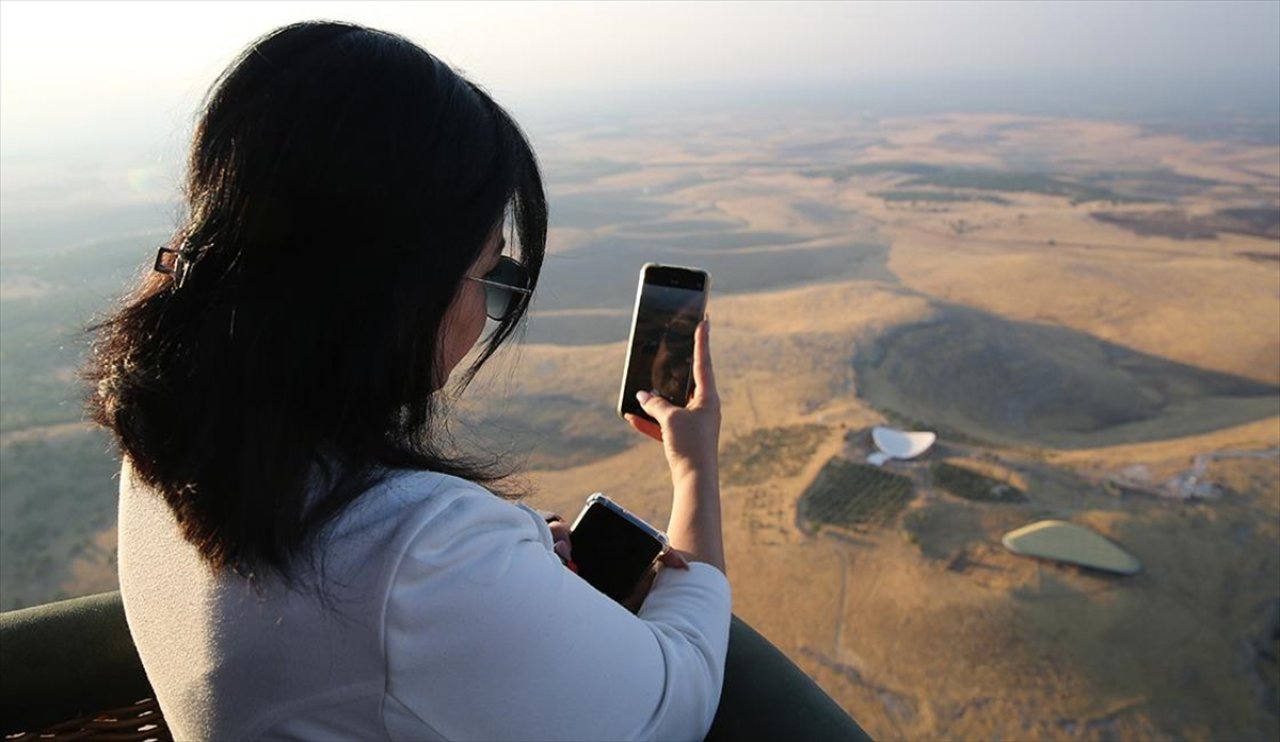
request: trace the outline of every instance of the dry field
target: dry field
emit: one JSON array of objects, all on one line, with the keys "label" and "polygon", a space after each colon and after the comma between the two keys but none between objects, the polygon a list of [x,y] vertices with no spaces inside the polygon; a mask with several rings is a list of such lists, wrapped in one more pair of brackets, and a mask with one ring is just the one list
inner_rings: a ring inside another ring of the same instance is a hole
[{"label": "dry field", "polygon": [[[565,462],[528,473],[539,505],[572,513],[591,491],[603,490],[661,525],[670,495],[660,450],[637,437],[618,443],[614,406],[633,274],[645,254],[709,268],[713,276],[713,340],[725,409],[724,451],[735,456],[723,495],[735,610],[772,638],[879,738],[1273,738],[1280,730],[1275,638],[1280,614],[1280,242],[1265,233],[1155,234],[1092,217],[1092,213],[1185,214],[1199,230],[1226,209],[1280,210],[1280,148],[1152,135],[1130,124],[981,116],[953,116],[863,123],[810,122],[786,132],[727,119],[651,130],[632,138],[602,133],[558,142],[581,159],[645,163],[568,187],[563,193],[614,192],[664,205],[665,214],[573,231],[574,242],[547,270],[605,272],[581,252],[636,251],[610,301],[556,297],[534,318],[517,366],[476,396],[503,391],[517,398],[563,394],[592,409],[595,437],[622,448],[583,466]],[[916,485],[902,512],[888,519],[811,529],[801,516],[803,494],[838,460],[856,481],[868,426],[885,421],[928,426],[944,434],[930,461],[892,466]],[[1009,555],[998,542],[1005,531],[1048,516],[1090,525],[1139,556],[1145,571],[1134,578],[1114,578]],[[1115,474],[1140,465],[1157,483],[1191,469],[1195,455],[1217,453],[1202,478],[1215,484],[1216,500],[1184,500],[1114,487]],[[959,497],[953,492],[974,482],[1006,484],[1020,497]],[[788,461],[739,460],[763,439],[788,450]],[[934,482],[943,462],[985,477]]]},{"label": "dry field", "polygon": [[[602,491],[663,526],[671,492],[660,447],[633,433],[613,414],[637,270],[648,260],[706,267],[713,275],[712,338],[724,410],[726,540],[735,609],[812,675],[877,738],[1274,739],[1280,734],[1277,653],[1280,628],[1280,241],[1269,233],[1269,213],[1280,212],[1280,145],[1186,138],[1117,122],[969,115],[885,119],[829,114],[781,119],[724,114],[563,132],[535,141],[552,176],[553,241],[525,345],[505,354],[457,401],[459,446],[524,457],[534,505],[572,514],[590,492]],[[801,497],[821,478],[824,503],[837,504],[840,486],[859,487],[870,425],[924,425],[942,434],[927,460],[890,465],[912,488],[878,518],[850,517],[839,527],[801,518]],[[1137,555],[1145,570],[1133,578],[1115,578],[1014,556],[999,546],[1003,532],[1049,516],[1091,526]],[[87,590],[109,558],[109,533],[86,546],[65,580]],[[1165,496],[1164,483],[1193,470],[1214,496],[1192,500]]]}]

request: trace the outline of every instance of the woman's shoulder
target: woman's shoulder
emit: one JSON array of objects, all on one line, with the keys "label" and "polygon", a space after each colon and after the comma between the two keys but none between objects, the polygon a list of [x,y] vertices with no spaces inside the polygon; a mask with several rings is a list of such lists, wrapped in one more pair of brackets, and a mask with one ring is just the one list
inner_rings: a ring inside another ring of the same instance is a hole
[{"label": "woman's shoulder", "polygon": [[420,545],[424,542],[446,542],[484,532],[520,530],[532,534],[541,520],[535,512],[526,506],[503,499],[477,483],[443,473],[414,470],[394,470],[383,474],[380,481],[363,494],[343,516],[335,534],[347,538],[371,531],[382,531],[407,549],[410,542]]},{"label": "woman's shoulder", "polygon": [[[509,543],[538,538],[535,522],[523,508],[503,499],[474,482],[444,474],[424,471],[396,470],[385,474],[337,516],[317,543],[325,557],[325,583],[386,586],[407,560],[435,561],[437,554],[452,553],[456,557],[471,555],[485,544],[491,553],[498,548],[492,535],[501,534]],[[355,589],[366,598],[373,598]]]},{"label": "woman's shoulder", "polygon": [[446,475],[426,472],[395,472],[367,494],[372,503],[382,503],[380,510],[391,508],[398,511],[387,545],[397,565],[394,571],[449,570],[474,576],[501,566],[521,543],[538,542],[550,553],[552,542],[551,534],[542,516],[528,506],[502,498],[474,482]]}]

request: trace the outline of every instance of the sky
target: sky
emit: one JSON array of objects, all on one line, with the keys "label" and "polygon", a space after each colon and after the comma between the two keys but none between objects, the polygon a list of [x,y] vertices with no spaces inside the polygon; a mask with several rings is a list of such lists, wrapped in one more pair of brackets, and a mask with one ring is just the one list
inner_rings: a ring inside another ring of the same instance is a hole
[{"label": "sky", "polygon": [[0,116],[16,138],[62,130],[87,110],[149,111],[192,108],[215,75],[252,39],[276,26],[299,20],[324,17],[363,23],[411,37],[501,97],[535,98],[544,93],[720,83],[874,80],[1001,75],[1115,74],[1192,76],[1280,69],[1280,2],[821,2],[595,3],[257,2],[218,0],[211,2],[75,2],[4,0],[0,5]]},{"label": "sky", "polygon": [[7,189],[32,170],[15,165],[69,157],[93,149],[102,158],[126,155],[144,145],[179,150],[206,87],[246,44],[272,28],[299,20],[325,18],[357,22],[406,35],[468,75],[516,112],[563,99],[589,105],[610,94],[755,86],[816,88],[859,82],[906,85],[1009,78],[1025,80],[1191,80],[1280,79],[1280,0],[1249,2],[643,2],[491,2],[145,2],[0,0],[0,160],[11,164],[0,185]]}]

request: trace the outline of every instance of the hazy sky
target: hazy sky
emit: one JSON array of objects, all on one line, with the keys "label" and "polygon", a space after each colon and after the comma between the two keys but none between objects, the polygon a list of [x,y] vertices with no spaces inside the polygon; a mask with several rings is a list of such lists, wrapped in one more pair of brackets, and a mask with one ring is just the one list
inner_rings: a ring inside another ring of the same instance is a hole
[{"label": "hazy sky", "polygon": [[1114,73],[1192,75],[1280,69],[1280,2],[858,3],[622,3],[228,2],[67,2],[3,0],[0,5],[0,130],[6,146],[76,130],[86,117],[180,111],[184,116],[219,70],[253,37],[286,22],[323,17],[360,22],[410,36],[502,97],[534,98],[548,91],[626,87],[649,88],[720,82],[838,81],[954,76]]},{"label": "hazy sky", "polygon": [[1243,77],[1280,78],[1280,2],[869,2],[565,3],[285,2],[186,2],[73,2],[2,0],[0,4],[0,158],[7,161],[2,183],[11,197],[20,175],[43,174],[42,158],[71,160],[71,153],[95,152],[104,159],[162,139],[176,152],[207,86],[239,50],[258,35],[291,21],[325,18],[354,21],[407,35],[467,74],[515,110],[576,91],[648,91],[726,85],[796,86],[858,81],[980,80],[990,78],[1104,80],[1146,78],[1212,81]]}]

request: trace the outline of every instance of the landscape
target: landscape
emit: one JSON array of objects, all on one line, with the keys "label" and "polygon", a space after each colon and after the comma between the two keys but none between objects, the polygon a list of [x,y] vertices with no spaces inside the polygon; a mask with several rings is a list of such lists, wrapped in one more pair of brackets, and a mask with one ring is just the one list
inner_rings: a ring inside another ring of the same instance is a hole
[{"label": "landscape", "polygon": [[[637,272],[648,261],[702,267],[712,275],[711,333],[724,417],[721,458],[727,556],[735,612],[781,648],[878,739],[1275,739],[1280,733],[1280,131],[1272,119],[1175,126],[1132,119],[974,112],[886,115],[818,107],[756,112],[700,110],[594,121],[532,132],[548,178],[552,219],[548,258],[522,344],[502,353],[455,402],[457,447],[520,460],[530,504],[572,516],[591,492],[602,491],[660,527],[666,523],[671,488],[660,446],[630,430],[615,413]],[[90,322],[137,276],[175,222],[173,206],[144,203],[119,212],[108,234],[69,223],[64,242],[37,227],[6,235],[0,275],[0,603],[4,610],[114,588],[115,458],[108,438],[83,422],[75,373]],[[1126,578],[1013,554],[1000,544],[1003,534],[1043,518],[1089,526],[1138,558],[1143,571]],[[937,431],[938,444],[920,459],[868,465],[875,425]]]}]

